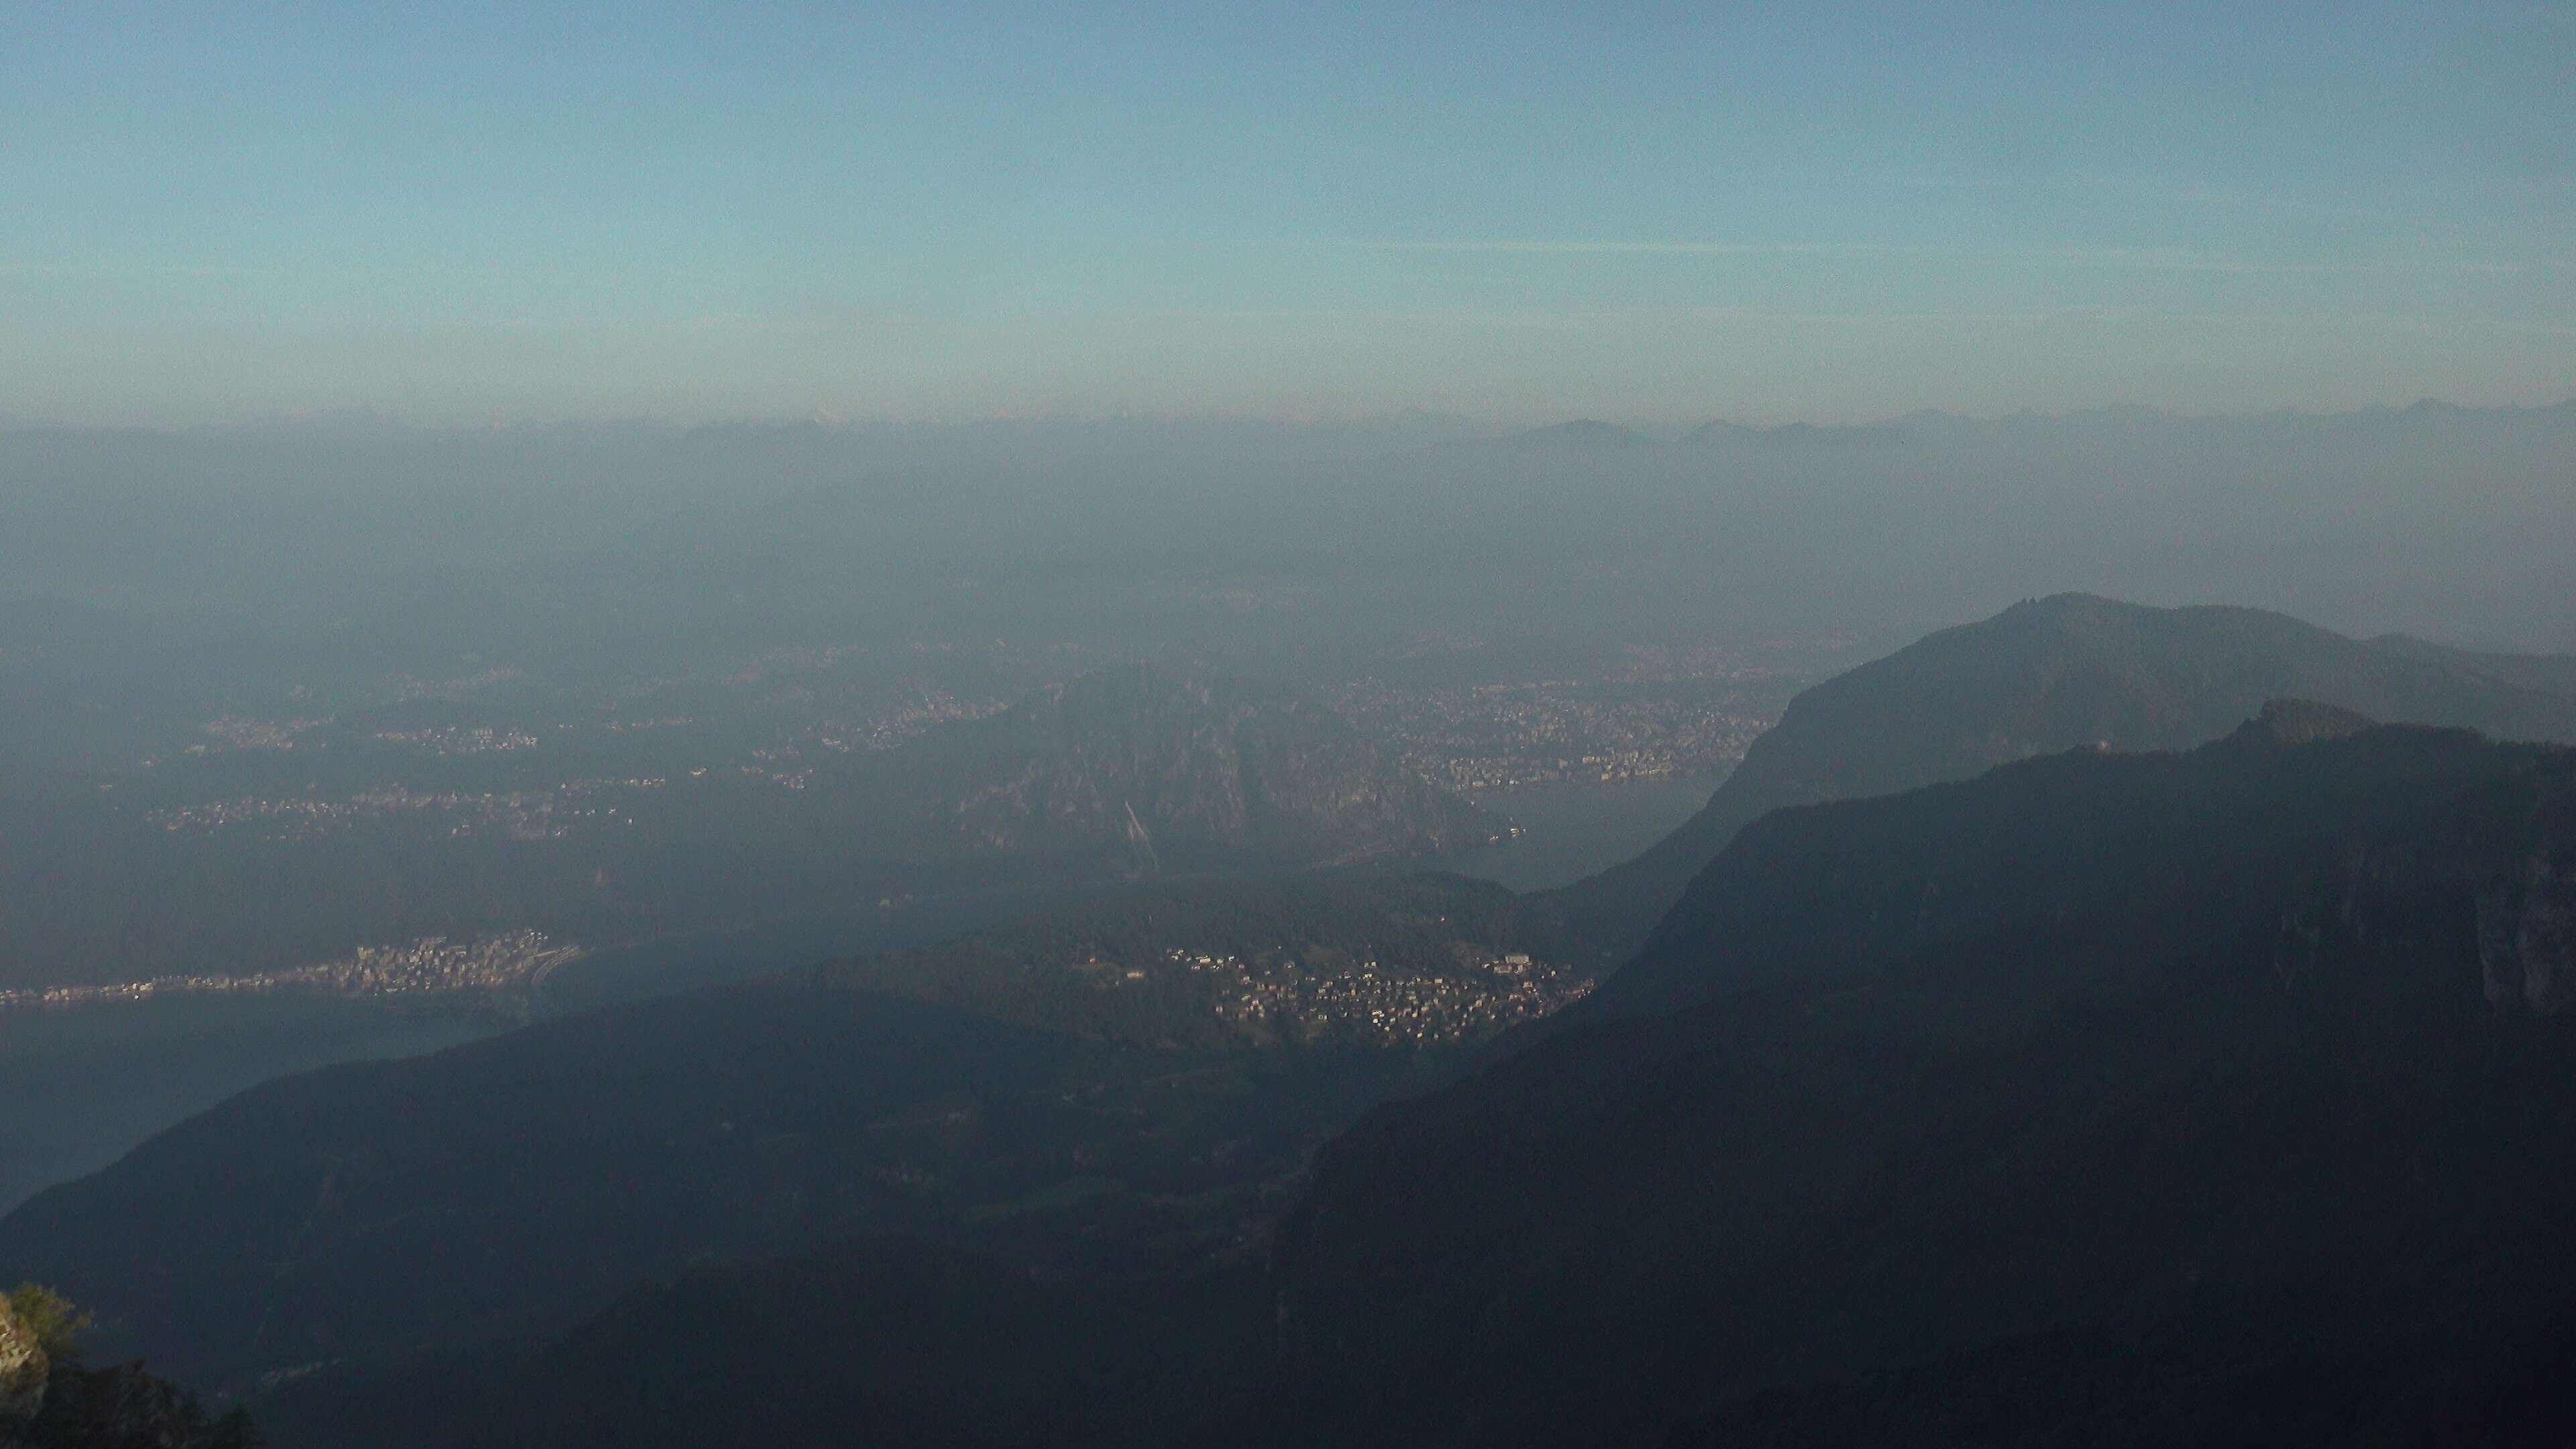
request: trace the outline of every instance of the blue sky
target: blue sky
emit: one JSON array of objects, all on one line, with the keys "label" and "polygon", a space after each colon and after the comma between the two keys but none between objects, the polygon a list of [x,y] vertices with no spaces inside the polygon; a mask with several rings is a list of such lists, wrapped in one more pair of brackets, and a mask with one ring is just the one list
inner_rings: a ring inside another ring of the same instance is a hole
[{"label": "blue sky", "polygon": [[1338,417],[1423,408],[1496,418],[1862,418],[1931,406],[1978,413],[2130,403],[2190,410],[2559,401],[2576,385],[2576,4],[1987,6],[1475,6],[158,6],[87,2],[0,6],[0,417],[173,424],[367,407],[422,421],[825,414],[853,418],[1135,413]]}]

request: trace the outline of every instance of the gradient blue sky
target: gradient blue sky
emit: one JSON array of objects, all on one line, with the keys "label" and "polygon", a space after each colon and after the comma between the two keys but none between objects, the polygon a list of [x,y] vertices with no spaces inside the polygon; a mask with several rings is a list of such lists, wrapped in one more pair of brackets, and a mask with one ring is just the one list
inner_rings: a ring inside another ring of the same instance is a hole
[{"label": "gradient blue sky", "polygon": [[367,407],[426,422],[599,416],[1193,414],[1335,417],[1424,408],[1497,418],[1851,419],[1932,407],[1979,413],[2129,403],[2193,410],[2557,401],[2576,391],[2576,4],[1891,5],[1819,17],[1811,6],[468,6],[128,5],[0,4],[0,418],[172,424]]}]

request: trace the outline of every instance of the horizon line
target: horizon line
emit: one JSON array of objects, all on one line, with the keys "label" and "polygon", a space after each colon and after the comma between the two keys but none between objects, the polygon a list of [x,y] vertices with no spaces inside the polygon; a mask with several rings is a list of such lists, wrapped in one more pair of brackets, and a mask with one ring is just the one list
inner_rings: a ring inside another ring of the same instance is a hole
[{"label": "horizon line", "polygon": [[1429,408],[1408,408],[1334,416],[1209,411],[1003,412],[945,417],[911,416],[857,417],[826,408],[800,412],[747,412],[686,420],[636,413],[536,416],[480,421],[426,422],[373,406],[275,412],[226,420],[186,423],[122,422],[81,423],[0,414],[0,433],[147,434],[174,436],[215,433],[318,431],[340,428],[433,434],[459,434],[594,428],[657,429],[676,432],[737,428],[811,427],[853,433],[875,430],[936,431],[989,427],[1230,426],[1325,431],[1411,423],[1445,423],[1491,429],[1506,436],[1589,424],[1638,431],[1726,426],[1765,431],[1787,428],[1864,429],[1930,419],[1978,423],[2075,419],[2109,414],[2142,415],[2176,423],[2339,418],[2422,411],[2513,415],[2576,408],[2576,394],[2553,402],[2476,404],[2425,395],[2411,401],[2317,408],[2290,405],[2234,411],[2195,411],[2144,403],[2112,402],[2062,409],[2026,407],[1988,412],[1928,407],[1848,418],[1574,413],[1539,421]]}]

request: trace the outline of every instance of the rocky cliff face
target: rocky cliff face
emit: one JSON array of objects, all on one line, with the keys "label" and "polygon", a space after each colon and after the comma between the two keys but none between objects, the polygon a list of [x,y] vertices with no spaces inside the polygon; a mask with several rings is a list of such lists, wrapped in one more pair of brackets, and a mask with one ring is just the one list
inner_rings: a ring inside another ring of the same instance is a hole
[{"label": "rocky cliff face", "polygon": [[180,1388],[145,1371],[141,1364],[125,1364],[102,1370],[57,1370],[48,1389],[42,1410],[30,1420],[21,1443],[25,1449],[214,1449],[217,1445],[242,1443],[238,1430],[227,1430],[220,1440],[197,1404]]},{"label": "rocky cliff face", "polygon": [[2544,1015],[2554,1015],[2576,997],[2576,874],[2563,871],[2546,858],[2534,856],[2481,892],[2477,900],[2478,945],[2487,1001],[2500,1008],[2517,1002]]},{"label": "rocky cliff face", "polygon": [[95,1371],[48,1351],[39,1332],[18,1313],[6,1296],[0,1296],[0,1449],[249,1449],[258,1439],[241,1413],[211,1419],[191,1395],[133,1362]]}]

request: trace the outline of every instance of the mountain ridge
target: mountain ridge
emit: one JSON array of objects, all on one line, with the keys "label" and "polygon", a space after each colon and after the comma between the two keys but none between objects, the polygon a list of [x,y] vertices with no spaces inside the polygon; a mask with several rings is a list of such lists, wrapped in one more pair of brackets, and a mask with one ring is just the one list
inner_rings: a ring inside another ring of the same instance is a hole
[{"label": "mountain ridge", "polygon": [[2467,726],[2506,738],[2576,740],[2576,660],[2476,653],[2413,642],[2356,641],[2281,614],[2223,604],[2164,610],[2081,593],[2023,601],[1986,620],[1942,630],[1800,693],[1695,816],[1639,857],[1563,889],[1557,896],[1577,926],[1614,956],[1632,950],[1736,832],[1773,809],[1831,799],[1862,798],[1973,775],[2008,760],[2089,744],[2126,751],[2183,749],[2220,737],[2276,697],[2306,698],[2388,722]]}]

